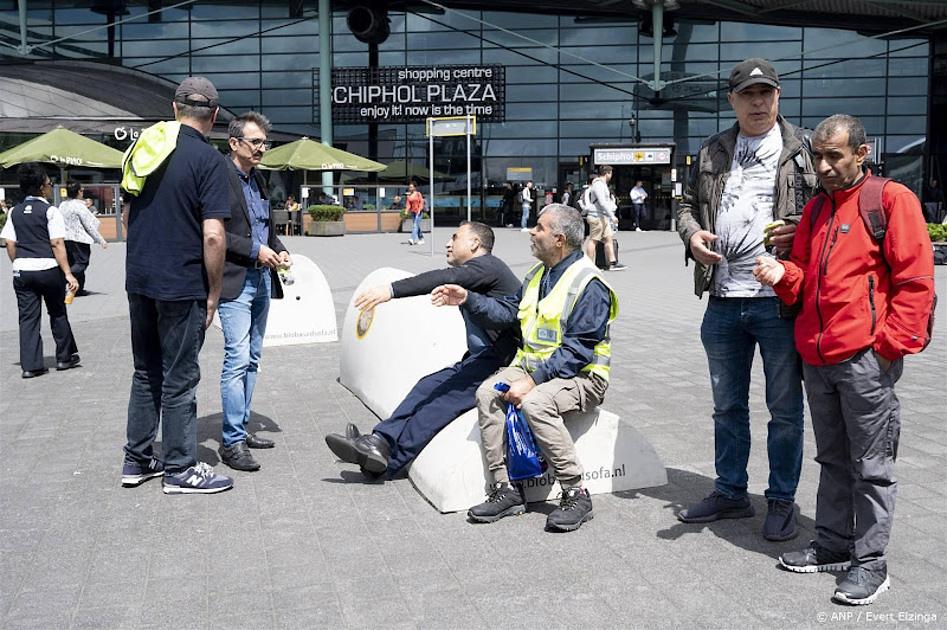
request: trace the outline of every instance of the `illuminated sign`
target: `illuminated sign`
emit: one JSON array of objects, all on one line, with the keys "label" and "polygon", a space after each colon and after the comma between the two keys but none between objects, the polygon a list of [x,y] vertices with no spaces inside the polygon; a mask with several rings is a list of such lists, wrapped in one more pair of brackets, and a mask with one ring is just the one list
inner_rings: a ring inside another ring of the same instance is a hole
[{"label": "illuminated sign", "polygon": [[593,160],[596,165],[613,165],[662,164],[671,164],[672,147],[617,147],[613,148],[594,148]]},{"label": "illuminated sign", "polygon": [[[440,66],[390,66],[375,68],[333,68],[332,73],[332,115],[334,122],[344,124],[382,122],[420,122],[430,117],[475,115],[482,122],[503,122],[505,118],[505,67],[498,65],[444,65]],[[319,75],[314,72],[314,87]]]}]

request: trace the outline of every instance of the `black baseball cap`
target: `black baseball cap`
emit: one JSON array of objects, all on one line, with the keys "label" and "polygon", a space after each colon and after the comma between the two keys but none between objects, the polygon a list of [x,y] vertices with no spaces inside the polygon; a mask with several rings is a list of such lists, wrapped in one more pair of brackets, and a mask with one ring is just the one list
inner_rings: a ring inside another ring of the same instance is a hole
[{"label": "black baseball cap", "polygon": [[176,102],[195,107],[205,107],[212,108],[217,106],[219,102],[219,98],[218,93],[214,85],[207,78],[199,76],[192,76],[184,79],[176,89],[174,99]]},{"label": "black baseball cap", "polygon": [[779,78],[777,72],[770,62],[761,58],[750,58],[739,63],[732,69],[729,80],[729,90],[739,92],[754,84],[763,84],[779,88]]}]

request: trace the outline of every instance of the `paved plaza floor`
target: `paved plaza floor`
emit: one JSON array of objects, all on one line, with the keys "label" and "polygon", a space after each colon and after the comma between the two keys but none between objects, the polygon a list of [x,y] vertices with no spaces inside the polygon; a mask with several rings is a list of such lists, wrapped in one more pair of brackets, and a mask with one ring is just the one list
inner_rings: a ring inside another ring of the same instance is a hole
[{"label": "paved plaza floor", "polygon": [[[322,439],[351,421],[366,431],[378,420],[338,382],[339,343],[266,348],[250,428],[277,441],[277,449],[255,452],[263,470],[253,473],[234,472],[234,490],[214,496],[164,496],[158,479],[131,490],[119,486],[126,410],[132,367],[124,286],[124,244],[94,250],[87,285],[93,294],[75,300],[69,314],[83,361],[82,368],[21,381],[17,354],[16,309],[6,257],[0,265],[0,625],[9,628],[685,628],[947,627],[947,415],[944,395],[947,370],[947,299],[942,299],[936,341],[921,355],[908,358],[898,390],[904,412],[898,465],[899,493],[889,558],[892,589],[871,606],[851,609],[830,602],[839,574],[798,575],[777,569],[778,554],[803,545],[813,536],[817,468],[809,420],[799,497],[801,534],[794,542],[775,544],[761,538],[767,472],[762,374],[757,361],[750,398],[753,432],[749,485],[757,517],[702,525],[680,524],[675,513],[711,491],[714,474],[710,382],[698,332],[705,301],[698,301],[675,233],[620,233],[621,258],[631,269],[608,274],[621,299],[621,314],[614,327],[612,383],[603,406],[638,428],[653,444],[669,471],[667,486],[593,497],[596,517],[573,534],[552,534],[542,530],[552,504],[534,504],[526,515],[489,525],[470,525],[462,513],[439,515],[407,480],[365,485],[355,468],[338,464]],[[451,229],[436,230],[437,254],[409,245],[401,234],[350,235],[340,238],[287,237],[286,246],[317,261],[330,283],[339,320],[361,278],[380,266],[392,266],[415,272],[444,266],[443,245]],[[202,381],[198,389],[199,459],[219,465],[221,334],[211,328],[201,356]],[[526,233],[501,228],[495,252],[520,276],[532,265]],[[947,268],[937,269],[938,293],[947,298]],[[47,365],[54,361],[51,337],[44,323]]]}]

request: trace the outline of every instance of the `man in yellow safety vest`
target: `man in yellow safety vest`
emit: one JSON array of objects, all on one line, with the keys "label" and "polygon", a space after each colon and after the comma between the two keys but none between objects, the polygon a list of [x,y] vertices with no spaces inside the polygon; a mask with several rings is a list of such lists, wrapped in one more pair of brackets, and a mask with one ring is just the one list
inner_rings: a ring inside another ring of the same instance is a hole
[{"label": "man in yellow safety vest", "polygon": [[[593,516],[591,498],[582,486],[583,470],[562,417],[565,412],[588,409],[600,404],[608,387],[611,351],[609,329],[618,312],[617,296],[582,250],[584,220],[574,208],[554,203],[542,209],[536,226],[530,230],[532,254],[541,262],[529,271],[517,295],[498,299],[470,292],[457,285],[441,285],[431,295],[435,305],[459,305],[483,327],[501,328],[519,324],[523,341],[511,365],[485,381],[477,391],[480,430],[488,468],[494,480],[486,502],[469,509],[469,519],[479,522],[491,522],[526,511],[522,487],[511,483],[504,458],[504,429],[507,403],[512,403],[521,409],[547,461],[552,467],[563,490],[559,507],[547,517],[546,529],[573,531]],[[498,381],[510,384],[508,392],[499,392],[493,387]]]}]

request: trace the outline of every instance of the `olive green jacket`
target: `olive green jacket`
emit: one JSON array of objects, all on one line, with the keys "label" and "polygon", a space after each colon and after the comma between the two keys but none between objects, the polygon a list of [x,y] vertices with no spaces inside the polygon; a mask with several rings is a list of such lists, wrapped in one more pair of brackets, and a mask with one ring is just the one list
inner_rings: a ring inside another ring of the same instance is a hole
[{"label": "olive green jacket", "polygon": [[[685,246],[685,266],[693,256],[690,250],[690,239],[698,230],[707,230],[715,234],[717,212],[731,168],[739,127],[736,123],[732,128],[710,137],[701,146],[696,163],[692,167],[677,213],[677,228]],[[808,200],[815,194],[818,183],[813,166],[806,132],[792,125],[780,116],[777,121],[782,133],[783,149],[779,158],[774,200],[775,218],[797,223]],[[710,286],[716,265],[706,266],[695,259],[695,293],[699,298]]]}]

